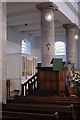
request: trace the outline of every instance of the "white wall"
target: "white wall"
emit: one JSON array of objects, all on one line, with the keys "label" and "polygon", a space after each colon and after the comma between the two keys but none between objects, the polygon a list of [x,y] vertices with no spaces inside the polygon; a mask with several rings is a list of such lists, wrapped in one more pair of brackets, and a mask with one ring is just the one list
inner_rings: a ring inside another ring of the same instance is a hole
[{"label": "white wall", "polygon": [[[8,30],[7,34],[8,32],[7,37],[7,51],[6,49],[7,53],[7,64],[6,75],[6,79],[10,79],[10,90],[12,91],[18,89],[16,90],[21,90],[21,85],[20,87],[21,82],[20,75],[21,71],[20,73],[20,66],[21,68],[20,63],[20,58],[21,57],[17,56],[21,54],[16,54],[21,52],[21,34],[18,32],[17,32],[13,29],[9,27],[8,26]],[[16,64],[13,64],[14,63]]]},{"label": "white wall", "polygon": [[38,58],[39,61],[40,59],[40,39],[34,37],[24,34],[22,34],[18,32],[11,28],[8,28],[8,34],[7,47],[7,53],[21,53],[21,41],[24,39],[28,40],[30,42],[31,46],[31,56],[39,57]]},{"label": "white wall", "polygon": [[17,33],[14,29],[8,27],[8,31],[7,34],[8,32],[7,37],[7,53],[20,53],[21,51],[21,35],[18,31]]},{"label": "white wall", "polygon": [[21,41],[21,36],[20,32],[19,32],[14,29],[10,27],[8,27],[7,30],[7,40],[18,43],[22,42]]},{"label": "white wall", "polygon": [[[10,90],[12,90],[16,89],[21,90],[21,85],[20,87],[21,83],[21,78],[20,74],[21,76],[21,71],[19,70],[21,70],[20,66],[21,68],[21,63],[19,62],[21,62],[20,58],[19,54],[20,55],[19,53],[21,53],[21,41],[24,39],[26,39],[30,42],[31,46],[31,56],[35,56],[35,57],[39,56],[38,54],[39,48],[38,50],[38,46],[40,47],[37,39],[24,34],[22,34],[18,32],[11,28],[8,28],[8,35],[7,39],[8,37],[7,44],[7,66],[6,75],[6,79],[10,79]],[[13,64],[14,63],[16,64]]]},{"label": "white wall", "polygon": [[40,41],[38,40],[41,40],[35,37],[30,36],[25,34],[22,34],[22,39],[25,39],[29,41],[31,45],[31,56],[37,57],[39,61],[40,59],[40,52],[39,54],[40,48]]},{"label": "white wall", "polygon": [[21,54],[14,53],[12,54],[13,53],[9,54],[11,53],[7,54],[7,66],[6,75],[6,79],[10,79],[10,90],[17,90],[15,89],[20,90],[21,90],[21,85],[20,87],[21,81]]},{"label": "white wall", "polygon": [[[20,79],[21,77],[21,54],[13,53],[14,54],[10,53],[12,54],[7,54],[7,72],[6,70],[7,75],[7,79],[11,78],[12,80],[12,78],[15,79]],[[16,66],[17,66],[17,67],[16,68]]]},{"label": "white wall", "polygon": [[7,43],[7,53],[20,53],[21,51],[21,44],[11,41],[8,40]]}]

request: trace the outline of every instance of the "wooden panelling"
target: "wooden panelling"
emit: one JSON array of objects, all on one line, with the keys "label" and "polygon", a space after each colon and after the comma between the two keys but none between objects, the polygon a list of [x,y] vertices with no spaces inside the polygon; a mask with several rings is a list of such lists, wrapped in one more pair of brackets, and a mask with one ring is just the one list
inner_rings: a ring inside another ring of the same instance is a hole
[{"label": "wooden panelling", "polygon": [[29,57],[25,55],[26,56],[22,56],[22,77],[25,77],[34,75],[37,71],[36,66],[37,68],[37,58],[31,57]]},{"label": "wooden panelling", "polygon": [[50,68],[48,67],[46,68],[44,67],[39,69],[38,78],[38,84],[39,92],[41,90],[42,92],[42,90],[46,92],[49,91],[50,93],[50,91],[54,93],[52,94],[56,93],[55,94],[59,93],[58,94],[65,91],[65,75],[64,71],[54,71]]}]

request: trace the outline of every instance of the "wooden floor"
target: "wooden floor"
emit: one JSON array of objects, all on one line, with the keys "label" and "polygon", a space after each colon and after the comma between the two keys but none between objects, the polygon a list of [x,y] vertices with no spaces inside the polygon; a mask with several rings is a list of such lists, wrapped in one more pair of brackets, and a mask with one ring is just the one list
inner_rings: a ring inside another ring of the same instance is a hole
[{"label": "wooden floor", "polygon": [[67,97],[51,96],[37,96],[33,95],[31,96],[18,96],[13,100],[9,100],[8,99],[7,104],[3,104],[2,107],[2,120],[80,120],[79,112],[80,106],[80,99],[77,97]]}]

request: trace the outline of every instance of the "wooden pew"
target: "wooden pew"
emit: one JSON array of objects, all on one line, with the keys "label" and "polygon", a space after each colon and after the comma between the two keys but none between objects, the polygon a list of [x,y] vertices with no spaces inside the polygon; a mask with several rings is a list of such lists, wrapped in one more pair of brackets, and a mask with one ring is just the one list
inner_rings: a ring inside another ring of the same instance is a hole
[{"label": "wooden pew", "polygon": [[26,95],[28,96],[18,96],[15,98],[20,99],[30,99],[37,100],[35,99],[40,100],[38,99],[43,100],[48,100],[46,99],[51,100],[65,100],[63,101],[68,100],[70,100],[68,101],[73,100],[73,101],[76,100],[80,100],[80,97],[69,97],[63,96],[65,97],[57,96],[40,96],[30,95],[32,96]]},{"label": "wooden pew", "polygon": [[[36,116],[40,117],[39,116],[38,114],[43,115],[44,113],[45,119],[47,120],[47,119],[48,118],[48,119],[49,120],[53,120],[51,119],[53,118],[49,119],[50,116],[49,117],[46,118],[46,115],[45,117],[46,113],[48,115],[55,115],[53,114],[57,112],[58,114],[59,112],[59,120],[79,120],[77,119],[78,117],[78,113],[80,108],[79,104],[80,106],[79,102],[80,104],[80,99],[77,97],[68,97],[52,96],[24,96],[26,97],[22,96],[19,96],[17,97],[13,100],[7,101],[10,102],[6,105],[3,105],[3,115],[4,117],[4,113],[8,111],[8,112],[19,112],[26,113],[29,117],[30,113],[33,113],[32,116],[35,116],[35,120],[38,120],[38,119],[36,119]],[[44,117],[42,117],[43,119],[39,119],[42,120],[44,119]],[[9,114],[13,115],[11,113]],[[32,119],[27,119],[30,120]],[[34,114],[36,115],[33,115]],[[13,116],[14,118],[14,115]]]},{"label": "wooden pew", "polygon": [[47,96],[42,97],[44,96],[36,96],[38,97],[34,96],[17,96],[19,97],[15,97],[17,98],[13,100],[9,100],[6,102],[12,102],[10,101],[15,102],[24,102],[22,101],[27,102],[40,102],[38,103],[43,102],[50,102],[48,101],[52,102],[57,101],[64,102],[68,102],[73,103],[74,102],[75,103],[79,103],[80,102],[80,98],[76,97],[77,98],[73,97],[61,97],[55,96],[56,97],[51,96],[53,97],[49,96],[45,97]]},{"label": "wooden pew", "polygon": [[75,111],[79,111],[80,107],[79,108],[79,103],[76,101],[71,102],[73,101],[57,101],[59,100],[55,101],[57,100],[53,101],[47,100],[43,101],[39,101],[35,100],[36,101],[29,100],[31,101],[27,100],[17,100],[10,103],[15,104],[15,103],[18,104],[27,104],[25,105],[30,104],[34,104],[34,105],[38,104],[42,105],[40,104],[49,105],[57,105],[62,106],[63,105],[70,106],[72,103],[74,106]]},{"label": "wooden pew", "polygon": [[23,112],[19,112],[7,111],[3,111],[3,116],[2,120],[6,120],[6,118],[9,120],[13,119],[16,120],[59,120],[58,113],[56,112],[53,114],[43,114],[37,113],[33,113],[25,112],[27,113]]},{"label": "wooden pew", "polygon": [[13,111],[18,112],[22,112],[27,113],[25,112],[30,113],[43,114],[43,113],[46,114],[52,114],[52,115],[56,112],[58,112],[60,116],[60,119],[63,120],[77,120],[76,117],[77,112],[75,115],[74,105],[72,104],[68,106],[69,105],[51,105],[37,104],[14,104],[16,105],[9,103],[11,104],[8,104],[4,106],[4,110],[2,111],[11,111],[15,112]]},{"label": "wooden pew", "polygon": [[48,97],[36,96],[38,97],[32,96],[28,96],[24,97],[23,96],[19,97],[16,97],[16,99],[8,101],[10,103],[16,103],[25,104],[23,103],[28,104],[26,103],[30,104],[28,103],[32,104],[30,103],[34,104],[32,103],[37,104],[49,104],[56,105],[54,104],[59,105],[68,105],[73,104],[76,109],[80,108],[79,107],[79,101],[77,97],[76,98],[72,97]]},{"label": "wooden pew", "polygon": [[[76,97],[64,97],[52,96],[53,97],[49,96],[45,97],[46,96],[42,97],[44,96],[36,96],[38,97],[32,96],[17,96],[16,99],[13,100],[16,101],[14,100],[19,101],[24,101],[22,100],[27,101],[40,101],[38,102],[45,101],[60,101],[69,102],[67,101],[71,102],[69,101],[73,102],[77,102],[80,101],[80,98]],[[7,100],[10,102],[12,100]]]}]

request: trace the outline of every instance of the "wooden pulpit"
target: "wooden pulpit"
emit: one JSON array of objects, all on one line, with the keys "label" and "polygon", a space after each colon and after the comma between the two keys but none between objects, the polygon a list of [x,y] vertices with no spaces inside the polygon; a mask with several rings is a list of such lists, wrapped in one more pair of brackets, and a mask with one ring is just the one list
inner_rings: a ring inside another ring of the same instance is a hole
[{"label": "wooden pulpit", "polygon": [[64,93],[65,89],[65,74],[64,70],[58,71],[53,70],[53,67],[41,67],[39,68],[38,69],[38,90],[40,94],[49,95],[54,95],[54,94],[58,95]]}]

